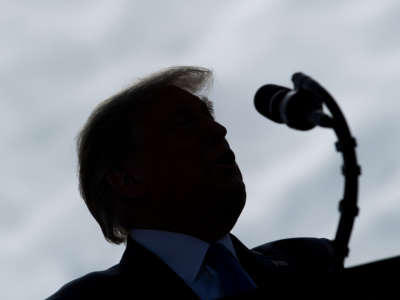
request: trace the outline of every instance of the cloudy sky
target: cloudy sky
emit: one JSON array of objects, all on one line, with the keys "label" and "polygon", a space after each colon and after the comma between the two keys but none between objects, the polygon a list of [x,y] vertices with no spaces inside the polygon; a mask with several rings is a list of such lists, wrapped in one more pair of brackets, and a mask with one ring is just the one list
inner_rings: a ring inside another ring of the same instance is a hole
[{"label": "cloudy sky", "polygon": [[0,261],[1,299],[42,299],[53,293],[64,283],[92,271],[105,269],[119,261],[124,247],[107,244],[78,194],[74,138],[96,104],[151,72],[173,65],[200,65],[214,70],[216,80],[208,98],[214,101],[217,119],[228,128],[228,139],[243,173],[247,191],[247,204],[233,232],[249,247],[282,238],[304,236],[333,238],[339,218],[337,204],[342,195],[341,157],[334,149],[335,136],[331,130],[319,128],[306,132],[296,131],[269,121],[258,114],[253,107],[253,94],[262,84],[273,83],[292,87],[290,76],[298,70],[313,77],[334,96],[345,115],[358,144],[357,153],[362,169],[359,200],[361,212],[355,224],[350,243],[351,252],[345,264],[349,266],[400,254],[400,194],[398,190],[400,179],[400,163],[398,81],[400,77],[400,5],[398,1],[265,1],[151,1],[2,1],[0,12],[1,142]]}]

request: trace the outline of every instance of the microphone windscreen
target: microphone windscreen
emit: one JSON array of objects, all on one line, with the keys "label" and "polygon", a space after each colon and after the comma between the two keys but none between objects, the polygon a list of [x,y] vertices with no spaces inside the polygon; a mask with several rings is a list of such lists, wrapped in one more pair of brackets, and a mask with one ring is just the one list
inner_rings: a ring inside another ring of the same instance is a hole
[{"label": "microphone windscreen", "polygon": [[264,116],[274,121],[279,123],[283,123],[283,122],[280,116],[279,109],[280,101],[284,96],[291,89],[281,86],[272,84],[268,84],[259,88],[256,93],[254,97],[254,104],[257,111]]}]

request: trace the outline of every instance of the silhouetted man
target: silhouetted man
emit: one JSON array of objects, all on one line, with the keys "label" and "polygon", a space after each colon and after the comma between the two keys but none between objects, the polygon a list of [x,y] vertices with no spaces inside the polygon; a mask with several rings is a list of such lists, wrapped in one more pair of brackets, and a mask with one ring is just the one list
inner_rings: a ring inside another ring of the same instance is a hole
[{"label": "silhouetted man", "polygon": [[189,67],[175,67],[153,75],[102,103],[94,110],[78,137],[80,192],[90,211],[99,224],[106,239],[113,243],[126,243],[127,247],[119,264],[107,270],[90,273],[67,284],[49,299],[211,299],[248,293],[267,287],[270,274],[276,272],[307,271],[329,271],[331,267],[332,247],[327,239],[294,239],[265,244],[250,250],[230,233],[236,222],[245,204],[246,194],[242,176],[226,138],[227,129],[215,120],[211,101],[198,94],[212,77],[208,69]]}]

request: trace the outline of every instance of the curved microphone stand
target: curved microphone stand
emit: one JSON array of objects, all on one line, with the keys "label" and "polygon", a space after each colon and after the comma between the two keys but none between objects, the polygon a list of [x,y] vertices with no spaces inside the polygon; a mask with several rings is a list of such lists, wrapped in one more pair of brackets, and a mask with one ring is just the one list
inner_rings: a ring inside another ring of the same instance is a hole
[{"label": "curved microphone stand", "polygon": [[343,161],[342,173],[345,179],[344,193],[343,198],[339,203],[340,218],[335,238],[333,244],[336,252],[338,272],[344,269],[344,259],[348,256],[349,250],[348,245],[355,218],[359,214],[359,209],[357,205],[358,191],[358,177],[361,173],[361,169],[357,162],[356,151],[355,153],[356,140],[352,135],[342,112],[332,96],[317,82],[308,76],[302,73],[294,73],[292,79],[296,91],[302,89],[311,93],[327,106],[332,116],[332,117],[320,113],[313,116],[312,121],[317,125],[327,128],[333,128],[338,139],[335,145],[337,151],[342,153]]}]

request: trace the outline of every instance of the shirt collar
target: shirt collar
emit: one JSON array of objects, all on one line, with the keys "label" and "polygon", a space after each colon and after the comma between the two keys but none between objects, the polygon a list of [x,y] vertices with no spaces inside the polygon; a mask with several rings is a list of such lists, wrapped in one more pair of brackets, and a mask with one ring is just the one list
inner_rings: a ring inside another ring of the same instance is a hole
[{"label": "shirt collar", "polygon": [[[163,261],[176,273],[185,281],[189,284],[193,283],[196,277],[199,272],[210,244],[204,241],[189,235],[181,233],[158,230],[142,229],[133,229],[130,233],[131,237],[136,241],[156,255]],[[236,253],[229,234],[227,234],[216,242],[222,244],[237,258]]]}]

